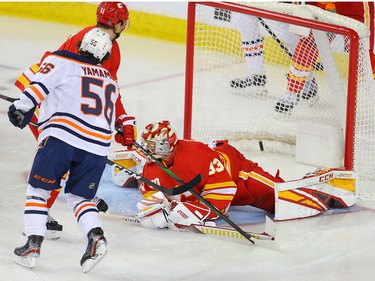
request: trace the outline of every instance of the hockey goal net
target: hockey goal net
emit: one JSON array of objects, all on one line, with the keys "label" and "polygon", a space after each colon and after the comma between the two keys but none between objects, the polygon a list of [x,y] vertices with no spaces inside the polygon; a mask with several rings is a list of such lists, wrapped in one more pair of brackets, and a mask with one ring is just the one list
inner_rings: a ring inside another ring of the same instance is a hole
[{"label": "hockey goal net", "polygon": [[[340,160],[335,166],[354,170],[357,174],[357,193],[360,198],[372,198],[375,193],[371,188],[375,183],[375,110],[373,78],[369,56],[369,31],[363,23],[310,5],[300,5],[270,2],[242,3],[197,2],[188,4],[188,24],[184,137],[207,142],[211,139],[230,139],[240,149],[267,149],[279,153],[297,154],[299,147],[304,147],[304,143],[299,143],[297,138],[298,134],[308,136],[309,130],[323,132],[323,152],[329,153],[329,150],[337,150]],[[277,109],[290,87],[289,78],[293,55],[301,38],[312,36],[318,52],[304,50],[305,55],[299,62],[307,67],[291,74],[298,76],[307,69],[309,64],[313,66],[291,109],[283,110]],[[257,83],[245,81],[255,73],[267,80]],[[328,145],[331,137],[337,140],[333,148]],[[262,51],[257,53],[258,47],[263,47]],[[315,166],[324,166],[323,162]],[[332,166],[332,162],[325,165]]]}]

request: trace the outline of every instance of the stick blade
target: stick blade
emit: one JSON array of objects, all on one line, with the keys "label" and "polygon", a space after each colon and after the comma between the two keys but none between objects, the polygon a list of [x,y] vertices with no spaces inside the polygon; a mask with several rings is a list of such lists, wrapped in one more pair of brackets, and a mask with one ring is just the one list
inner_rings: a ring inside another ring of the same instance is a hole
[{"label": "stick blade", "polygon": [[166,188],[165,191],[161,190],[159,190],[169,195],[177,195],[183,193],[192,189],[200,183],[202,179],[203,178],[201,174],[198,174],[198,175],[188,182],[185,183],[177,187],[171,188]]}]

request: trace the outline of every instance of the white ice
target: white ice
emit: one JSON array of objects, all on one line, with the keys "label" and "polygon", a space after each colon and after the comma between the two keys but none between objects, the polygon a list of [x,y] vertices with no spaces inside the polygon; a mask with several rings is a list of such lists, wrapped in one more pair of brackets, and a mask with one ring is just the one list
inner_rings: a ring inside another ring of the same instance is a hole
[{"label": "white ice", "polygon": [[[30,281],[123,280],[142,281],[165,280],[296,280],[375,280],[375,208],[374,202],[360,201],[353,212],[320,216],[304,220],[276,223],[276,241],[272,248],[252,246],[248,241],[237,241],[189,233],[181,233],[165,230],[151,230],[117,220],[102,219],[108,243],[108,254],[97,267],[87,274],[83,274],[79,264],[83,249],[83,243],[73,215],[61,199],[53,207],[52,214],[64,227],[61,239],[54,241],[45,241],[35,269],[31,270],[15,265],[13,250],[24,243],[25,239],[21,234],[23,230],[23,208],[25,196],[27,174],[32,162],[37,143],[28,129],[20,130],[10,124],[7,117],[8,102],[0,101],[0,124],[2,135],[0,139],[0,213],[0,281]],[[123,60],[119,74],[119,78],[124,103],[128,112],[137,116],[140,130],[147,124],[156,120],[169,119],[182,136],[184,81],[185,49],[182,45],[124,34],[119,40],[122,51]],[[0,93],[15,97],[20,94],[12,84],[20,73],[33,63],[37,62],[45,50],[54,50],[72,33],[81,28],[76,26],[69,26],[1,16],[0,21],[1,32],[0,51]],[[268,155],[251,155],[267,170],[273,173],[279,167],[286,178],[295,176],[296,172],[292,158],[279,157],[276,161]]]}]

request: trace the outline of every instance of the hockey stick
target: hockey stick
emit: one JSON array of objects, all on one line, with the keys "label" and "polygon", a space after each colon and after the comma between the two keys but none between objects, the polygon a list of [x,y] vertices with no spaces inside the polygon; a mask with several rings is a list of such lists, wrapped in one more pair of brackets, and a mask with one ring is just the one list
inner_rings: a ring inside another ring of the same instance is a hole
[{"label": "hockey stick", "polygon": [[[188,230],[195,233],[209,235],[229,238],[239,240],[246,240],[246,238],[235,230],[233,230],[217,226],[209,226],[195,225],[191,225],[191,226],[183,230]],[[110,214],[106,213],[102,214],[103,218],[115,219],[130,223],[134,223],[139,224],[139,220],[134,216],[124,215]],[[246,231],[246,233],[252,237],[256,242],[260,240],[267,241],[274,241],[275,239],[274,237],[264,232],[263,233],[253,232]]]},{"label": "hockey stick", "polygon": [[260,23],[266,30],[271,36],[278,44],[283,51],[291,58],[293,57],[293,55],[289,50],[282,42],[262,18],[259,17],[257,18]]},{"label": "hockey stick", "polygon": [[107,164],[114,166],[120,170],[124,172],[138,180],[143,182],[168,195],[176,195],[189,191],[194,187],[199,184],[202,179],[202,175],[200,174],[199,174],[190,181],[186,183],[181,183],[181,185],[180,186],[168,188],[160,186],[153,182],[132,171],[129,169],[120,165],[109,159],[107,159]]},{"label": "hockey stick", "polygon": [[[189,190],[189,192],[208,207],[216,214],[228,224],[231,226],[238,232],[253,244],[255,244],[253,240],[251,239],[253,238],[251,234],[247,233],[222,213],[214,206],[208,201],[205,199],[193,189]],[[137,142],[133,142],[133,145],[137,148],[141,150],[151,161],[155,163],[165,172],[178,182],[178,183],[183,184],[184,182],[175,174],[171,170],[167,168],[145,149],[139,144]]]},{"label": "hockey stick", "polygon": [[12,103],[17,100],[19,99],[10,97],[0,94],[0,98],[4,100],[8,101]]},{"label": "hockey stick", "polygon": [[[262,18],[259,17],[257,18],[260,23],[266,30],[276,42],[283,51],[291,58],[293,57],[293,55],[289,50],[282,42],[278,37],[267,24]],[[320,62],[316,62],[314,66],[314,69],[317,70],[324,70],[323,64]]]}]

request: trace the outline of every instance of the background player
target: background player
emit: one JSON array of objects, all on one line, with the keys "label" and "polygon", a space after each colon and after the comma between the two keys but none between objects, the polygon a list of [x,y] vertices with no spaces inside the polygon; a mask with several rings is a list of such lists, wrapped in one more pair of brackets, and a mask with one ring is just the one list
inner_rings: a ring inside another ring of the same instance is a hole
[{"label": "background player", "polygon": [[[265,72],[264,49],[264,39],[260,32],[262,28],[261,22],[269,28],[278,32],[274,35],[285,43],[289,52],[293,53],[295,47],[298,41],[298,36],[292,33],[288,32],[289,24],[278,22],[277,23],[269,20],[265,21],[262,19],[257,18],[253,16],[249,16],[245,14],[238,14],[238,17],[236,27],[241,35],[241,46],[248,71],[247,75],[243,77],[234,79],[230,81],[230,86],[234,88],[244,88],[254,86],[266,86],[267,78]],[[278,24],[278,28],[272,28],[273,24]]]},{"label": "background player", "polygon": [[[293,54],[292,61],[289,71],[287,80],[288,80],[286,92],[275,105],[275,111],[282,113],[288,112],[296,106],[301,98],[307,100],[313,98],[316,94],[317,90],[316,89],[317,86],[315,80],[312,80],[314,66],[317,60],[319,55],[313,34],[310,30],[309,36],[301,37]],[[374,49],[374,2],[308,2],[309,5],[313,5],[319,7],[328,11],[337,13],[341,15],[346,16],[364,23],[367,25],[370,30],[370,61],[371,59],[373,70],[375,66],[374,62],[375,60],[373,51]],[[300,94],[304,88],[305,84],[311,84],[306,86],[311,89],[309,92]]]},{"label": "background player", "polygon": [[[48,210],[47,201],[52,190],[59,188],[59,182],[65,171],[70,170],[70,174],[65,186],[68,206],[72,209],[86,244],[86,249],[81,260],[81,265],[85,273],[92,269],[104,256],[106,252],[106,240],[104,236],[97,208],[90,200],[95,196],[105,166],[114,127],[114,105],[118,96],[118,86],[107,70],[97,64],[109,57],[112,44],[108,33],[96,28],[90,30],[83,38],[78,54],[66,51],[57,51],[45,58],[39,71],[19,99],[11,105],[8,112],[9,120],[13,125],[22,129],[28,124],[37,105],[40,105],[39,124],[38,148],[28,180],[24,216],[27,241],[25,245],[15,249],[16,262],[27,267],[35,267],[35,259],[39,257],[41,247],[45,234]],[[92,96],[95,96],[96,105],[92,106]]]}]

